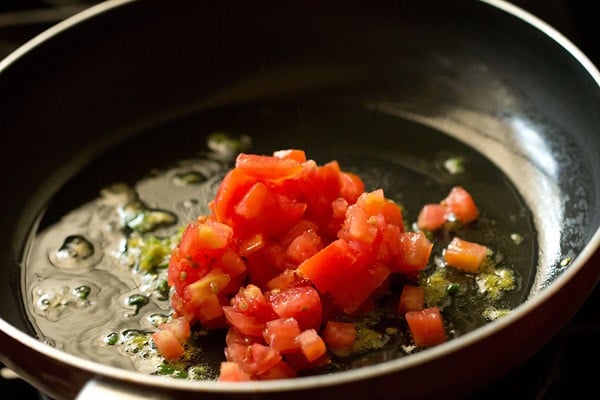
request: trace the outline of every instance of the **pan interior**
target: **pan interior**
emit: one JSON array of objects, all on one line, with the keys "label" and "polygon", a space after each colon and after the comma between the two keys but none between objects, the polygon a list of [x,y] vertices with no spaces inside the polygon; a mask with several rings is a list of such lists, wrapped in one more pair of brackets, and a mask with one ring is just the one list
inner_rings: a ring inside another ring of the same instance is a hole
[{"label": "pan interior", "polygon": [[[483,213],[475,228],[464,227],[456,233],[466,239],[487,244],[498,254],[501,265],[515,271],[519,289],[508,292],[494,306],[500,309],[511,309],[526,300],[535,281],[538,261],[538,248],[534,217],[520,193],[511,180],[492,160],[457,138],[408,114],[402,116],[384,104],[353,105],[346,102],[314,101],[252,102],[195,113],[164,122],[129,137],[95,159],[55,193],[31,241],[22,283],[26,309],[37,336],[53,346],[82,357],[117,367],[155,373],[157,358],[150,351],[134,352],[126,339],[133,333],[152,331],[154,321],[169,314],[169,300],[155,291],[155,277],[141,273],[123,259],[126,231],[116,206],[135,191],[148,210],[160,211],[177,218],[176,223],[151,231],[158,237],[167,237],[190,220],[208,212],[207,203],[212,198],[225,171],[232,166],[233,157],[209,139],[221,134],[240,139],[246,152],[269,154],[278,149],[300,148],[320,164],[337,159],[342,169],[361,175],[369,190],[383,188],[386,196],[403,205],[407,220],[414,221],[421,205],[441,200],[453,185],[462,185],[472,193]],[[336,360],[335,369],[343,369],[372,364],[409,355],[404,337],[392,335],[383,348],[355,358]],[[458,336],[487,323],[481,312],[484,305],[458,300],[445,311],[452,319],[452,334]],[[209,369],[203,376],[213,378],[223,355],[223,336],[217,333],[201,340],[203,350],[200,363]],[[463,169],[457,172],[448,166],[448,160],[461,160]],[[438,252],[449,239],[440,236]],[[109,344],[111,337],[120,337],[119,345]],[[73,340],[73,330],[78,331],[77,340]]]}]

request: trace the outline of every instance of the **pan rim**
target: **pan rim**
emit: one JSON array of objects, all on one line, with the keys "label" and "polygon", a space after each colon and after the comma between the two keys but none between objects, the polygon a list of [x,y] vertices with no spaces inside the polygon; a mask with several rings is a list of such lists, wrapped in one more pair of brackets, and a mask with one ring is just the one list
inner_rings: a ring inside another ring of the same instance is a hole
[{"label": "pan rim", "polygon": [[[108,377],[150,387],[166,387],[170,389],[193,390],[200,390],[225,393],[270,392],[309,389],[364,380],[377,376],[396,372],[434,360],[443,354],[447,355],[458,351],[483,338],[514,324],[535,310],[564,287],[585,266],[600,246],[600,227],[567,269],[541,292],[517,307],[506,317],[465,334],[453,340],[410,356],[375,365],[328,375],[302,377],[272,381],[231,383],[225,382],[176,380],[170,378],[162,379],[142,373],[109,366],[64,352],[40,341],[10,324],[0,317],[0,330],[31,349],[78,369],[82,369],[93,375]],[[505,0],[477,0],[515,16],[550,37],[583,66],[588,74],[600,88],[600,73],[597,68],[580,49],[561,33],[539,18]],[[14,51],[0,62],[0,73],[29,52],[66,29],[111,9],[130,3],[137,0],[107,0],[74,15],[44,31]]]}]

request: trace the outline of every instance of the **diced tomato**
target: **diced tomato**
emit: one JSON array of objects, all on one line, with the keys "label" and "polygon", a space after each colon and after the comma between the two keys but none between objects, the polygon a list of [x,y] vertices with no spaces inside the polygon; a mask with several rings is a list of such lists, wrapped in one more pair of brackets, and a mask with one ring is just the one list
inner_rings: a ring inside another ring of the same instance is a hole
[{"label": "diced tomato", "polygon": [[335,350],[351,348],[356,340],[356,328],[353,323],[345,322],[327,321],[322,332],[322,337],[328,348],[334,349]]},{"label": "diced tomato", "polygon": [[238,293],[232,298],[231,303],[234,310],[249,316],[254,316],[263,321],[267,321],[277,317],[271,305],[267,300],[264,294],[258,286],[249,283],[246,287],[240,287]]},{"label": "diced tomato", "polygon": [[315,254],[322,249],[323,246],[321,238],[317,233],[311,230],[312,231],[305,231],[294,239],[290,244],[285,253],[286,259],[288,261],[294,265],[298,265]]},{"label": "diced tomato", "polygon": [[276,314],[281,318],[294,318],[298,323],[301,330],[312,328],[319,329],[322,321],[323,309],[319,294],[316,289],[311,286],[303,286],[299,287],[294,287],[280,291],[275,291],[269,294],[268,300]]},{"label": "diced tomato", "polygon": [[263,334],[266,343],[281,353],[281,354],[294,351],[299,348],[299,343],[296,339],[301,331],[298,322],[293,318],[279,318],[266,322],[266,328]]},{"label": "diced tomato", "polygon": [[309,362],[313,362],[325,354],[326,350],[326,345],[322,338],[320,337],[315,329],[307,329],[298,335],[297,339],[303,354]]},{"label": "diced tomato", "polygon": [[296,161],[300,163],[306,162],[306,156],[305,151],[298,149],[285,149],[287,150],[283,150],[275,151],[273,154],[275,157],[283,159],[291,159]]},{"label": "diced tomato", "polygon": [[189,322],[186,317],[177,317],[179,318],[174,318],[167,322],[159,325],[158,328],[162,330],[170,330],[175,336],[180,343],[184,343],[190,337],[191,333]]},{"label": "diced tomato", "polygon": [[233,382],[242,381],[250,381],[251,377],[248,373],[244,371],[238,363],[229,361],[225,361],[220,364],[220,371],[218,381],[235,381]]},{"label": "diced tomato", "polygon": [[403,315],[407,312],[412,311],[419,311],[424,308],[425,300],[425,292],[424,287],[420,286],[411,285],[405,284],[402,289],[398,305],[397,310],[399,314]]},{"label": "diced tomato", "polygon": [[381,212],[385,219],[386,223],[398,226],[402,232],[404,229],[404,225],[402,212],[402,208],[396,203],[386,198],[381,211]]},{"label": "diced tomato", "polygon": [[176,360],[184,354],[185,350],[183,346],[178,339],[173,331],[169,329],[160,329],[152,334],[152,338],[159,352],[165,359],[170,360]]},{"label": "diced tomato", "polygon": [[200,277],[205,275],[209,270],[209,265],[204,264],[200,265],[192,260],[181,252],[179,248],[176,248],[172,253],[169,263],[167,281],[169,285],[175,288],[177,293],[182,293],[185,287],[191,283],[197,281]]},{"label": "diced tomato", "polygon": [[234,310],[232,306],[223,306],[222,309],[225,315],[227,322],[240,333],[244,335],[262,337],[264,331],[266,327],[266,323],[258,317],[252,315],[248,315]]},{"label": "diced tomato", "polygon": [[452,213],[459,222],[466,224],[475,220],[479,217],[479,211],[471,194],[462,187],[460,185],[452,188],[448,195],[441,203],[443,205]]},{"label": "diced tomato", "polygon": [[246,265],[244,261],[239,254],[230,248],[227,248],[220,257],[218,261],[218,264],[224,272],[228,274],[232,277],[236,277],[242,275],[246,270]]},{"label": "diced tomato", "polygon": [[233,207],[236,214],[250,221],[266,216],[276,206],[276,200],[275,196],[264,183],[260,182],[254,183],[238,203]]},{"label": "diced tomato", "polygon": [[405,232],[400,234],[400,250],[395,264],[391,266],[392,270],[395,272],[402,272],[407,273],[413,271],[419,271],[425,268],[429,260],[433,247],[433,243],[421,232]]},{"label": "diced tomato", "polygon": [[229,346],[233,344],[239,344],[243,345],[248,346],[254,343],[260,343],[265,344],[263,337],[257,336],[253,336],[245,335],[239,332],[233,327],[229,327],[226,334],[225,341],[226,346]]},{"label": "diced tomato", "polygon": [[214,199],[208,204],[217,221],[229,224],[231,224],[234,211],[234,207],[241,199],[249,189],[257,180],[251,177],[244,171],[235,167],[227,173],[220,185]]},{"label": "diced tomato", "polygon": [[417,227],[422,230],[434,231],[442,227],[446,221],[446,216],[448,211],[447,207],[440,204],[428,204],[423,206],[419,213],[417,220]]},{"label": "diced tomato", "polygon": [[387,277],[390,273],[389,268],[383,264],[367,265],[356,262],[357,258],[352,249],[344,239],[337,239],[312,257],[302,263],[297,270],[300,275],[306,277],[323,293],[330,293],[336,304],[349,314],[356,311],[361,305]]},{"label": "diced tomato", "polygon": [[281,361],[275,365],[256,377],[256,379],[261,380],[283,379],[296,377],[297,375],[296,370],[289,365],[289,364],[284,361]]},{"label": "diced tomato", "polygon": [[340,239],[331,243],[316,254],[302,263],[297,269],[298,275],[307,277],[318,289],[322,293],[327,293],[336,283],[337,276],[343,275],[345,267],[352,264],[356,261],[356,257],[351,250],[346,241]]},{"label": "diced tomato", "polygon": [[293,287],[306,286],[310,284],[308,280],[299,276],[294,269],[287,268],[277,276],[267,282],[266,287],[269,291],[279,290],[283,290],[288,289]]},{"label": "diced tomato", "polygon": [[478,271],[481,266],[486,259],[487,255],[487,247],[477,243],[463,240],[455,236],[448,245],[444,252],[444,259],[447,264],[453,267],[464,271],[473,273]]},{"label": "diced tomato", "polygon": [[428,347],[443,343],[446,339],[445,331],[441,314],[438,307],[431,307],[418,311],[411,311],[406,313],[405,317],[412,335],[415,345],[419,347]]},{"label": "diced tomato", "polygon": [[293,158],[282,158],[275,156],[271,156],[241,153],[236,157],[235,169],[243,171],[247,175],[260,179],[279,180],[290,178],[302,171],[302,164]]},{"label": "diced tomato", "polygon": [[[342,170],[336,160],[320,166],[300,149],[274,151],[271,156],[241,153],[236,159],[235,168],[226,174],[209,206],[210,213],[187,225],[178,247],[171,252],[167,281],[174,289],[171,298],[174,319],[158,328],[153,337],[159,352],[168,360],[174,360],[184,354],[184,343],[189,339],[191,326],[197,322],[207,329],[227,328],[225,355],[226,361],[221,364],[219,381],[229,381],[280,379],[296,376],[298,372],[330,362],[328,350],[353,352],[357,333],[354,323],[338,321],[348,314],[360,315],[373,311],[380,296],[388,296],[394,289],[396,274],[412,279],[428,265],[433,245],[422,232],[404,232],[403,207],[386,198],[381,188],[366,193],[364,183],[358,175]],[[397,305],[399,315],[405,317],[417,346],[431,346],[446,340],[439,308],[425,308],[423,287],[405,284]],[[421,230],[436,230],[452,216],[462,223],[474,221],[480,215],[471,196],[464,188],[457,186],[439,204],[425,205],[418,216],[417,225]],[[482,265],[481,248],[471,247],[455,238],[444,252],[446,264],[468,271],[475,271],[475,264]]]},{"label": "diced tomato", "polygon": [[243,371],[247,372],[252,377],[266,372],[280,363],[283,357],[276,350],[269,346],[258,343],[254,343],[250,345],[234,344],[229,345],[225,350],[226,360],[228,361],[237,363]]},{"label": "diced tomato", "polygon": [[348,172],[340,172],[339,176],[341,185],[340,194],[343,199],[350,203],[355,203],[359,196],[364,192],[365,188],[364,182],[362,180],[358,175]]}]

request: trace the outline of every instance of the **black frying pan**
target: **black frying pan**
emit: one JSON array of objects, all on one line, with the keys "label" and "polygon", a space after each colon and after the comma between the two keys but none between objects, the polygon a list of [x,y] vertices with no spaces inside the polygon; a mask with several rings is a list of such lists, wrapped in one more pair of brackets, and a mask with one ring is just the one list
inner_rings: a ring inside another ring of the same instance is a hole
[{"label": "black frying pan", "polygon": [[[4,216],[1,224],[0,360],[42,391],[55,398],[85,398],[110,391],[112,395],[194,397],[200,395],[212,398],[285,397],[391,397],[401,386],[404,397],[452,396],[470,393],[498,377],[537,351],[569,320],[596,285],[600,275],[592,257],[599,244],[600,151],[599,74],[589,61],[561,35],[505,2],[405,2],[366,7],[362,2],[218,4],[110,1],[57,26],[20,49],[0,64],[0,101],[3,149],[19,149],[7,152],[1,160]],[[474,164],[469,180],[486,209],[502,214],[502,208],[526,205],[531,223],[531,257],[524,260],[523,291],[513,302],[521,303],[510,316],[443,345],[409,357],[333,375],[237,385],[165,380],[110,366],[60,350],[40,341],[27,313],[19,283],[27,264],[27,246],[33,228],[44,228],[65,213],[97,195],[99,189],[116,180],[137,181],[154,167],[184,156],[205,141],[205,131],[222,128],[248,132],[254,139],[254,152],[266,152],[285,147],[301,147],[321,161],[336,158],[401,196],[411,184],[415,195],[402,199],[417,205],[437,192],[436,160],[456,147],[467,153]],[[158,148],[149,159],[147,151]]]}]

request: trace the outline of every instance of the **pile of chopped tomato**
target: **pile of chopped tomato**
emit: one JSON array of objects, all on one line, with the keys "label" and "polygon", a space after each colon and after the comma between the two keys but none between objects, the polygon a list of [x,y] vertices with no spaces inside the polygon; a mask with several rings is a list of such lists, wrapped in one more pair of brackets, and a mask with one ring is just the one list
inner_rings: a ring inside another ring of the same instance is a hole
[{"label": "pile of chopped tomato", "polygon": [[[224,178],[210,207],[210,215],[201,217],[187,226],[178,247],[172,252],[168,272],[168,284],[174,288],[171,300],[174,315],[170,321],[160,326],[153,338],[159,352],[168,360],[177,360],[183,353],[193,325],[200,324],[207,329],[227,329],[224,358],[218,379],[230,381],[275,379],[291,377],[329,361],[329,350],[351,348],[357,336],[353,323],[345,322],[339,317],[359,312],[383,290],[392,275],[401,274],[416,282],[420,271],[428,264],[433,245],[423,232],[405,232],[401,207],[385,197],[383,189],[366,192],[364,182],[355,174],[343,171],[335,160],[321,166],[306,157],[304,150],[280,150],[269,156],[242,153],[238,155],[235,166]],[[405,317],[416,345],[424,347],[436,345],[446,340],[440,309],[425,307],[422,290],[405,285],[397,311]],[[449,217],[469,222],[479,215],[469,194],[462,188],[455,188],[445,200],[419,217],[423,229],[438,229]],[[460,250],[460,243],[453,247]]]}]

